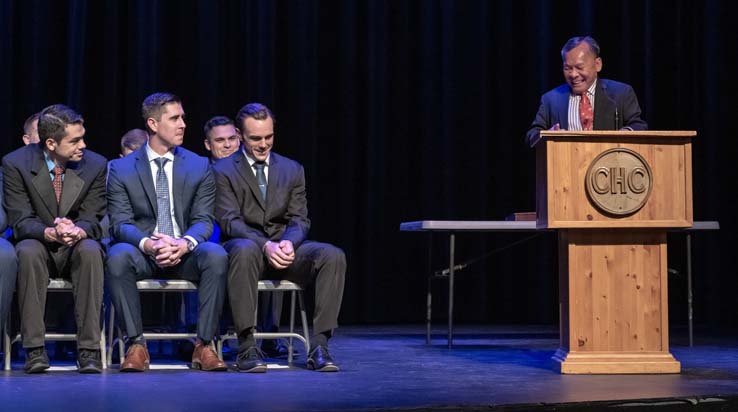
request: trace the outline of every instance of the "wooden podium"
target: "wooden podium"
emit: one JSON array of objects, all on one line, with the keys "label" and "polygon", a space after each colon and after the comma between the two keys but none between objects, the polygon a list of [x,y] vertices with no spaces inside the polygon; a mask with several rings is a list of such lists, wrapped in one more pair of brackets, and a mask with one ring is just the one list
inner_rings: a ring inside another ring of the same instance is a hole
[{"label": "wooden podium", "polygon": [[536,143],[537,228],[559,229],[560,337],[560,348],[554,356],[564,374],[680,373],[680,364],[669,352],[668,328],[667,250],[666,229],[692,227],[691,139],[697,134],[692,131],[543,131]]}]

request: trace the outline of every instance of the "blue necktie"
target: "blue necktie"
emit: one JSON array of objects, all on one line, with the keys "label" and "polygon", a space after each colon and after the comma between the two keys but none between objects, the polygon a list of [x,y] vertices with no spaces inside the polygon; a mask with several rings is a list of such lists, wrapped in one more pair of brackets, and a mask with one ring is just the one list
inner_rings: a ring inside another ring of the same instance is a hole
[{"label": "blue necktie", "polygon": [[162,157],[160,157],[154,160],[158,168],[156,179],[156,194],[158,210],[157,219],[158,232],[174,237],[174,229],[171,214],[168,181],[164,168],[165,164],[169,159]]},{"label": "blue necktie", "polygon": [[266,165],[264,162],[255,162],[253,165],[256,170],[256,175],[259,188],[262,194],[262,198],[265,202],[266,200],[267,182],[265,174],[264,169]]}]

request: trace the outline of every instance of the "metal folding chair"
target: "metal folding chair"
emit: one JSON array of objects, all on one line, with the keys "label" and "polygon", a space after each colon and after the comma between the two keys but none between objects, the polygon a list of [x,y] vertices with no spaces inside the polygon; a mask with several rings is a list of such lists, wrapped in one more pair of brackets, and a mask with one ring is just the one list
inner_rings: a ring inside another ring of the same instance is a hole
[{"label": "metal folding chair", "polygon": [[[190,281],[177,279],[146,279],[137,282],[137,289],[141,292],[160,292],[167,293],[176,292],[180,293],[189,292],[195,292],[198,290],[197,285]],[[113,347],[117,342],[119,353],[119,359],[122,360],[125,356],[125,347],[122,330],[115,327],[115,308],[111,303],[110,308],[108,333],[111,344],[111,349],[108,353],[108,364],[112,364],[112,357]],[[197,337],[196,333],[173,332],[169,333],[150,333],[144,332],[143,335],[146,340],[189,340],[194,341]],[[117,337],[113,335],[117,329]]]},{"label": "metal folding chair", "polygon": [[[11,370],[11,354],[12,344],[21,341],[21,336],[19,333],[11,339],[8,332],[8,323],[6,319],[6,326],[4,329],[3,344],[5,356],[4,359],[4,370]],[[48,292],[72,292],[72,285],[71,281],[64,279],[51,279],[47,288]],[[101,331],[101,338],[100,342],[101,358],[103,369],[106,369],[108,364],[106,361],[108,357],[107,352],[107,345],[106,341],[104,315]],[[76,341],[77,337],[75,333],[46,333],[44,337],[48,341]]]},{"label": "metal folding chair", "polygon": [[[288,364],[292,366],[293,358],[293,339],[297,339],[303,342],[305,349],[306,357],[310,350],[309,331],[303,295],[303,288],[292,282],[284,280],[261,280],[258,284],[258,291],[263,293],[276,292],[291,292],[290,321],[289,332],[265,333],[254,333],[255,339],[273,339],[286,338],[288,341]],[[299,301],[299,306],[302,324],[303,334],[295,333],[294,322],[296,300]],[[222,350],[224,341],[237,339],[237,333],[233,332],[221,335],[221,339],[217,343],[218,356],[222,359]]]}]

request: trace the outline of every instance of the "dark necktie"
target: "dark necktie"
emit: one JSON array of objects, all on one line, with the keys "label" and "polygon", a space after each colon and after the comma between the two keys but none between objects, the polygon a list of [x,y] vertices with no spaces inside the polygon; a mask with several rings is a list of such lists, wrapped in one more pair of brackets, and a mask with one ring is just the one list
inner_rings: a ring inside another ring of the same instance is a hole
[{"label": "dark necktie", "polygon": [[56,165],[53,170],[54,174],[53,187],[55,192],[57,203],[61,202],[60,201],[63,185],[62,175],[64,174],[64,170],[61,166]]},{"label": "dark necktie", "polygon": [[168,181],[164,168],[169,159],[162,157],[160,157],[154,160],[158,168],[156,179],[156,194],[158,210],[157,219],[158,232],[174,237],[174,229],[171,214]]},{"label": "dark necktie", "polygon": [[265,174],[264,169],[266,165],[265,162],[255,162],[253,165],[256,170],[256,175],[259,188],[262,194],[262,198],[265,202],[266,200],[267,182]]},{"label": "dark necktie", "polygon": [[579,108],[580,119],[582,130],[592,130],[593,122],[593,112],[590,100],[587,92],[582,93]]}]

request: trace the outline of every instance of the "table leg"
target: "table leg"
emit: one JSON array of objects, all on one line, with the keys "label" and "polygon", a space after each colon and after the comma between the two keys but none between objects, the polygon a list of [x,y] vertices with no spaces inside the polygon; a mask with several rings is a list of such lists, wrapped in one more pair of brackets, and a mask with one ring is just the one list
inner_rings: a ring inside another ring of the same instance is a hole
[{"label": "table leg", "polygon": [[451,231],[449,241],[449,291],[448,314],[448,348],[451,349],[453,342],[453,320],[454,298],[454,286],[455,264],[455,233]]},{"label": "table leg", "polygon": [[426,345],[429,345],[431,342],[431,330],[432,308],[432,281],[433,277],[432,268],[432,248],[433,234],[429,233],[428,252],[427,279],[426,307]]},{"label": "table leg", "polygon": [[687,289],[688,311],[688,323],[689,345],[691,348],[693,345],[693,305],[692,282],[692,275],[691,252],[691,233],[688,231],[686,235],[687,273]]}]

